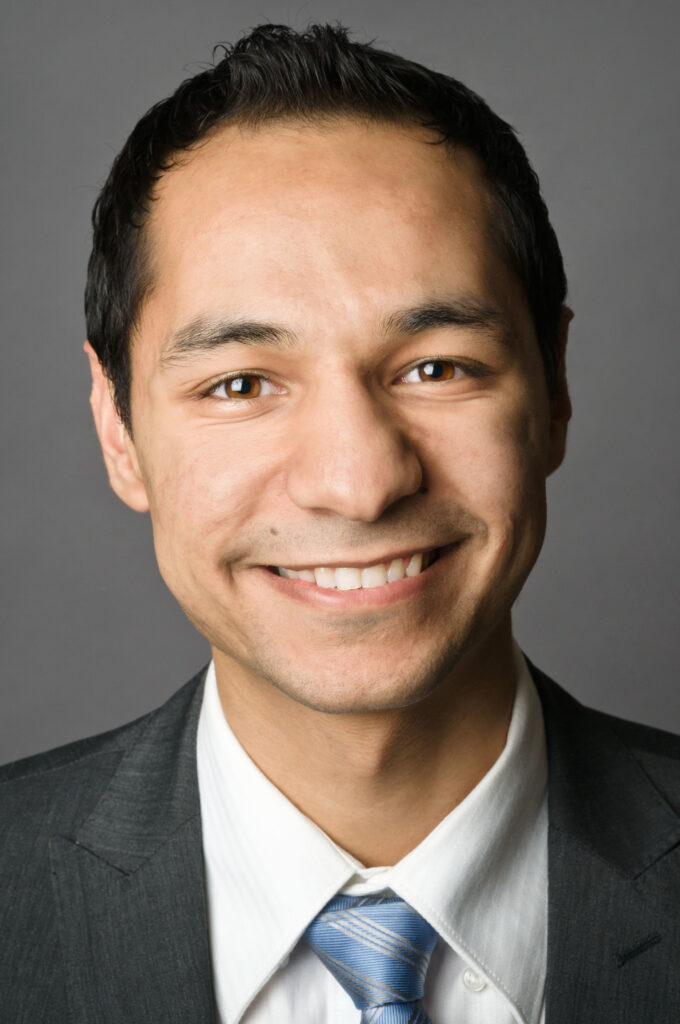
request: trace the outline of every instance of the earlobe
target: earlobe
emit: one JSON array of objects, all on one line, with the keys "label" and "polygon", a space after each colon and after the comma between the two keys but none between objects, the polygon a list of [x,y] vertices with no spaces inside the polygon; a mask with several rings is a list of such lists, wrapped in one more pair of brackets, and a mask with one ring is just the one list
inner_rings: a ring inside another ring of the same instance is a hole
[{"label": "earlobe", "polygon": [[89,359],[92,381],[90,404],[111,487],[121,500],[134,510],[142,513],[149,511],[149,504],[134,444],[120,418],[115,407],[111,386],[90,343],[86,341],[83,347]]},{"label": "earlobe", "polygon": [[568,387],[566,373],[566,349],[569,325],[574,316],[573,311],[565,305],[562,310],[558,333],[559,347],[559,360],[555,392],[551,400],[550,409],[550,433],[546,476],[552,474],[563,462],[566,452],[566,445],[568,424],[572,415],[572,407]]}]

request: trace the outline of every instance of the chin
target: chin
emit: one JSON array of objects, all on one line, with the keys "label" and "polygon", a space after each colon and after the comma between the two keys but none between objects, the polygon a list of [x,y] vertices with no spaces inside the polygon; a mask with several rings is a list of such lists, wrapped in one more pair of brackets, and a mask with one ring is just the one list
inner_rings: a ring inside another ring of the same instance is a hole
[{"label": "chin", "polygon": [[380,665],[364,666],[339,665],[337,671],[329,671],[321,675],[311,668],[263,673],[264,677],[289,698],[316,711],[332,714],[386,711],[411,706],[429,697],[445,680],[459,658],[451,651],[439,651],[405,667],[403,660],[399,662],[398,669],[387,669],[383,660]]}]

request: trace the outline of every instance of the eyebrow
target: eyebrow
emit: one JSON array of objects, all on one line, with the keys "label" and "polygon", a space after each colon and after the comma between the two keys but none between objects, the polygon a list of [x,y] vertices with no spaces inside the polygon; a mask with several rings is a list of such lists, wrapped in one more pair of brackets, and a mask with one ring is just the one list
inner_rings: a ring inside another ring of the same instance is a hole
[{"label": "eyebrow", "polygon": [[[300,346],[300,340],[294,331],[283,325],[250,319],[198,317],[173,333],[161,352],[159,363],[163,369],[186,363],[199,356],[235,344],[239,344],[283,350],[290,350]],[[495,335],[503,342],[509,344],[514,333],[506,315],[497,307],[468,296],[445,300],[434,300],[393,312],[382,319],[380,326],[384,338],[394,335],[413,336],[427,329],[455,326]]]},{"label": "eyebrow", "polygon": [[510,333],[510,324],[504,313],[496,307],[472,297],[467,296],[449,300],[428,302],[424,304],[397,311],[384,319],[382,323],[382,330],[385,335],[398,334],[410,336],[431,328],[451,326],[465,327],[485,332],[492,332],[500,329],[505,333]]},{"label": "eyebrow", "polygon": [[253,320],[245,320],[225,318],[217,320],[203,317],[198,317],[174,333],[162,351],[159,361],[161,367],[166,368],[184,363],[199,355],[237,343],[268,348],[289,349],[297,347],[298,339],[294,332],[282,326]]}]

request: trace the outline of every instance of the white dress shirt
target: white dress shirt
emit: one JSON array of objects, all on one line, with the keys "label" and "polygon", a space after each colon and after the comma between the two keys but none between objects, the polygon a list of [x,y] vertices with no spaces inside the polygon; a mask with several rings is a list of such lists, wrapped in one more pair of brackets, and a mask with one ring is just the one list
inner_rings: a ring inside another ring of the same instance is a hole
[{"label": "white dress shirt", "polygon": [[541,705],[522,653],[515,642],[516,695],[505,749],[481,782],[417,846],[394,866],[366,868],[342,849],[280,792],[253,763],[228,726],[218,695],[214,663],[209,665],[197,736],[198,772],[212,965],[219,1024],[359,1024],[362,1012],[300,936],[322,907],[338,892],[354,895],[381,892],[402,897],[436,929],[440,936],[426,977],[424,1003],[434,1024],[542,1024],[547,942],[547,760]]}]

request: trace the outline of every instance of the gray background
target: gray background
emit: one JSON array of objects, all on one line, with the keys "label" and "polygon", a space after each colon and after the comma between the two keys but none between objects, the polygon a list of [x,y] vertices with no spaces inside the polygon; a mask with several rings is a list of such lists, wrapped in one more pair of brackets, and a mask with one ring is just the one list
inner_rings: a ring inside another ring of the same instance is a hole
[{"label": "gray background", "polygon": [[503,0],[282,3],[61,0],[57,3],[3,0],[1,35],[2,368],[1,437],[2,688],[0,695],[0,762],[128,721],[159,703],[209,659],[208,645],[187,622],[156,571],[149,520],[129,510],[109,490],[89,409],[82,301],[91,207],[113,157],[141,113],[209,59],[212,47],[267,19],[303,27],[310,20],[341,20],[357,34],[464,80],[518,129],[539,176],[565,256],[574,320],[568,362],[574,411],[567,462],[549,483],[549,529],[543,553],[515,609],[516,637],[530,657],[579,697],[602,709],[680,731],[680,700],[676,667],[678,536],[677,436],[678,432],[677,251],[680,232],[677,176],[679,141],[677,52],[680,6],[670,2],[509,2]]}]

